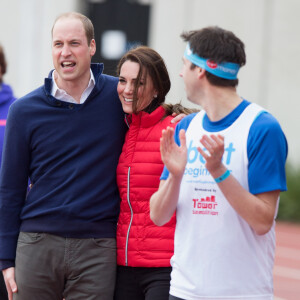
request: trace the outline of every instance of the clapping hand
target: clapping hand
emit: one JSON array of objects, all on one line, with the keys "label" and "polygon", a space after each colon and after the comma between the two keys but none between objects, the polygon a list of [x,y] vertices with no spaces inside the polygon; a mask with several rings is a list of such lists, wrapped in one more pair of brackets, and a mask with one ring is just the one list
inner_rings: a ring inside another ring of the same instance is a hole
[{"label": "clapping hand", "polygon": [[169,127],[162,131],[162,136],[160,140],[160,148],[162,160],[168,169],[171,174],[176,177],[178,176],[182,176],[184,172],[187,161],[187,153],[186,140],[185,131],[182,129],[179,134],[180,146],[177,145],[174,140],[174,129]]},{"label": "clapping hand", "polygon": [[198,150],[205,160],[206,161],[205,166],[210,173],[214,172],[219,168],[221,167],[222,163],[222,159],[224,152],[224,137],[221,135],[213,135],[213,134],[209,136],[205,135],[201,136],[200,143],[206,148],[207,152],[200,148],[202,147],[197,147]]}]

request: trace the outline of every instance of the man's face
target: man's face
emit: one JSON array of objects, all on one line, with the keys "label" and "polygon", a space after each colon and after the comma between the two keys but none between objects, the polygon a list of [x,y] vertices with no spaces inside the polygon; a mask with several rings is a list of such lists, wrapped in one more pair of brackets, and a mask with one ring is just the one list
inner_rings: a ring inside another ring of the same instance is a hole
[{"label": "man's face", "polygon": [[90,69],[91,57],[95,54],[96,48],[94,39],[88,46],[86,35],[81,20],[74,18],[60,18],[53,27],[52,46],[52,53],[53,63],[58,76],[57,81],[58,88],[62,88],[69,83],[77,83],[88,80],[90,76]]},{"label": "man's face", "polygon": [[197,103],[197,99],[196,96],[199,88],[198,83],[198,75],[197,77],[198,71],[198,67],[191,69],[192,63],[184,57],[183,58],[183,64],[182,69],[180,73],[180,75],[183,79],[184,82],[187,99],[194,103]]}]

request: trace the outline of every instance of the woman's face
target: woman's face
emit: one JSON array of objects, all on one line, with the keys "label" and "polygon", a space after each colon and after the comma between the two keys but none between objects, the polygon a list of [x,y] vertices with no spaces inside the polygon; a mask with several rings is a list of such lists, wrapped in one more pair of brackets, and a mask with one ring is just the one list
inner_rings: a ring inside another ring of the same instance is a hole
[{"label": "woman's face", "polygon": [[[117,90],[124,112],[129,114],[133,114],[132,106],[133,96],[135,84],[140,68],[138,63],[128,60],[123,63],[120,70],[119,81],[118,85]],[[137,97],[137,110],[140,111],[147,107],[151,102],[156,94],[156,92],[153,86],[153,83],[150,77],[144,78],[143,76],[138,84]]]}]

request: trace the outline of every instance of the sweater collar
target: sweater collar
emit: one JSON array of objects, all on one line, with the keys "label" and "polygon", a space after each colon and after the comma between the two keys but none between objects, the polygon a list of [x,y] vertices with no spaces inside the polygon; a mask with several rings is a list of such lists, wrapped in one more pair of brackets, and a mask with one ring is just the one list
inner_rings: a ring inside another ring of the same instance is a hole
[{"label": "sweater collar", "polygon": [[[103,71],[103,67],[104,68],[102,63],[100,64],[96,63],[92,63],[91,66],[91,70],[94,76],[94,77],[96,84],[95,88],[97,88],[99,86],[98,84],[101,79],[101,75]],[[45,85],[45,90],[47,95],[51,95],[52,85],[52,74],[54,70],[51,70],[47,78],[45,78],[44,87]]]},{"label": "sweater collar", "polygon": [[[47,96],[46,99],[51,105],[58,106],[64,108],[69,108],[71,104],[72,107],[77,109],[81,107],[81,104],[76,104],[58,100],[51,95],[52,86],[53,82],[52,77],[53,70],[51,70],[47,78],[45,78],[44,85],[44,90]],[[88,98],[92,98],[93,97],[101,91],[104,85],[105,81],[104,77],[100,75],[102,75],[103,68],[103,64],[98,64],[93,63],[90,67],[95,79],[95,85]]]},{"label": "sweater collar", "polygon": [[162,119],[165,114],[165,109],[161,106],[160,106],[150,114],[143,111],[142,111],[137,114],[132,114],[132,125],[138,125],[138,124],[142,127],[150,127],[157,123]]}]

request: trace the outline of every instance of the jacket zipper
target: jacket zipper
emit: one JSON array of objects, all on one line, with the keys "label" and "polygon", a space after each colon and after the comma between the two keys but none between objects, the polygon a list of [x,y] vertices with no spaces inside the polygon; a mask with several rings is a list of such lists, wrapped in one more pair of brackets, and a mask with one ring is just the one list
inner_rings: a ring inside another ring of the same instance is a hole
[{"label": "jacket zipper", "polygon": [[129,193],[130,191],[130,167],[128,168],[127,185],[127,200],[131,213],[131,217],[128,229],[126,238],[125,255],[125,266],[129,265],[128,264],[128,249],[129,235],[132,223],[133,217],[133,213],[132,206],[131,206]]},{"label": "jacket zipper", "polygon": [[130,127],[129,122],[127,118],[127,114],[125,114],[125,122],[128,127],[129,129]]}]

